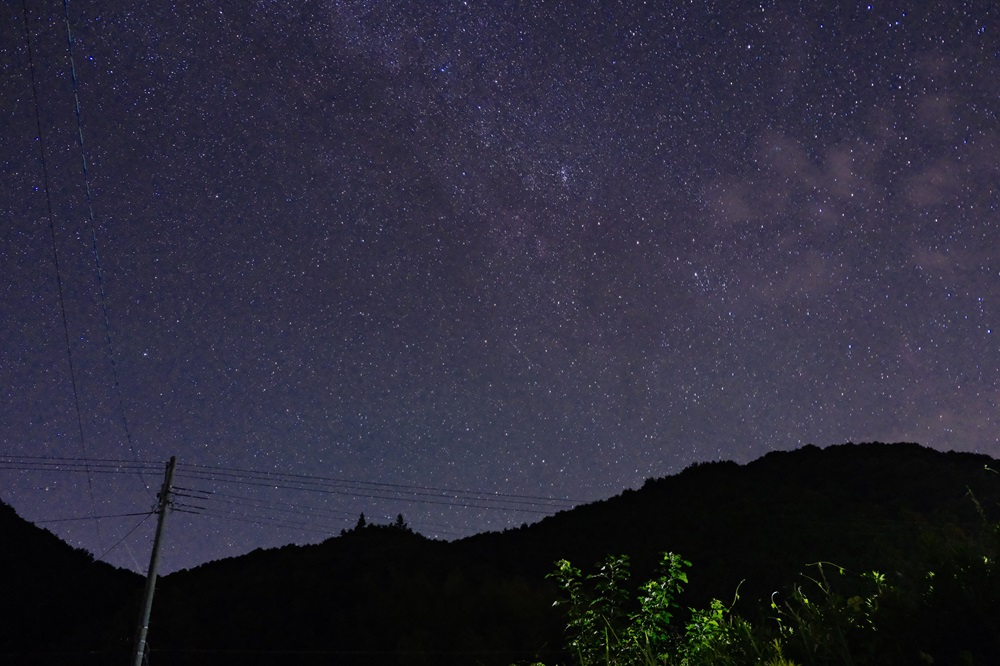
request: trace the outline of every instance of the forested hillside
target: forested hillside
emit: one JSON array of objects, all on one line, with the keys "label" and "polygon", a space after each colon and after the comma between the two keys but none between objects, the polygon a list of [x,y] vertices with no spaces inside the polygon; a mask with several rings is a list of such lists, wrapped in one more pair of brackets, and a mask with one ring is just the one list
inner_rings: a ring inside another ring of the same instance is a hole
[{"label": "forested hillside", "polygon": [[[261,550],[161,578],[150,628],[150,664],[456,664],[567,663],[564,609],[552,607],[561,592],[548,575],[562,558],[586,570],[612,553],[631,557],[634,584],[651,577],[665,550],[678,553],[692,564],[679,608],[705,607],[713,597],[731,603],[739,587],[739,601],[731,610],[766,624],[770,600],[789,599],[813,563],[825,562],[849,584],[865,572],[882,571],[888,584],[922,597],[908,601],[913,626],[897,628],[940,663],[1000,655],[994,637],[996,575],[989,563],[997,553],[995,524],[1000,517],[1000,483],[995,460],[981,455],[939,452],[911,444],[847,445],[773,453],[746,465],[723,462],[696,465],[675,476],[650,480],[640,489],[554,515],[534,525],[447,542],[429,540],[400,524],[360,526],[317,545]],[[8,507],[2,507],[0,526],[4,535],[3,574],[5,618],[0,653],[19,659],[42,650],[65,652],[57,661],[31,660],[23,663],[90,663],[84,652],[125,653],[141,578],[109,568],[18,519]],[[935,592],[927,593],[928,572],[941,576]],[[53,624],[64,628],[57,642],[50,635]]]},{"label": "forested hillside", "polygon": [[0,502],[0,648],[0,663],[32,663],[101,664],[112,654],[127,654],[143,582],[140,576],[94,560],[92,554],[71,547],[49,532],[25,521],[7,504]]}]

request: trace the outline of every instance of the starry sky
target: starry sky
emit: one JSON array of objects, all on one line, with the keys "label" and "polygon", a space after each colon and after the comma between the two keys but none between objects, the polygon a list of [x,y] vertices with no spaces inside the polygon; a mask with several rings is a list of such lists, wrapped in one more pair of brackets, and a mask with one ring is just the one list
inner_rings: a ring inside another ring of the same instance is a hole
[{"label": "starry sky", "polygon": [[161,572],[288,542],[316,542],[353,525],[361,511],[377,523],[401,514],[418,532],[445,539],[528,523],[575,503],[604,498],[703,460],[749,461],[770,451],[853,441],[902,441],[1000,456],[1000,161],[1000,9],[992,2],[506,2],[340,1],[69,2],[72,64],[63,2],[6,2],[0,27],[0,212],[0,496],[26,517],[115,565],[145,571],[155,518],[131,515],[151,510],[166,460],[175,455],[188,512],[171,513]]}]

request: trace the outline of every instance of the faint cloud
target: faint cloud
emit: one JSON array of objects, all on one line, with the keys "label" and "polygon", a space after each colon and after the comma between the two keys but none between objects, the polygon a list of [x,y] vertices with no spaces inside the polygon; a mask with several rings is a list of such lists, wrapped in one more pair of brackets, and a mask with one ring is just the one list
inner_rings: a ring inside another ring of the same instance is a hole
[{"label": "faint cloud", "polygon": [[962,186],[959,167],[951,158],[942,158],[926,167],[903,186],[903,193],[909,202],[918,207],[927,207],[945,204],[959,194]]},{"label": "faint cloud", "polygon": [[[702,195],[704,205],[715,230],[712,240],[715,248],[725,247],[738,256],[748,246],[753,247],[760,269],[754,294],[763,298],[781,300],[822,293],[841,283],[848,268],[840,257],[844,241],[855,236],[847,226],[866,215],[880,151],[877,145],[862,140],[846,141],[832,146],[818,154],[811,154],[804,143],[780,132],[766,132],[757,141],[756,171],[727,174],[706,185]],[[718,261],[727,262],[727,255],[724,251]]]},{"label": "faint cloud", "polygon": [[916,110],[916,122],[925,128],[935,127],[947,130],[950,135],[955,123],[955,117],[952,109],[953,103],[948,95],[938,94],[931,94],[924,97],[918,104]]},{"label": "faint cloud", "polygon": [[782,300],[797,296],[806,296],[830,290],[842,282],[845,272],[844,265],[818,251],[808,251],[798,255],[795,262],[787,266],[779,278],[760,290],[761,296]]},{"label": "faint cloud", "polygon": [[952,283],[962,277],[968,278],[971,274],[979,272],[983,266],[987,265],[993,253],[991,247],[964,248],[955,246],[950,246],[945,249],[932,249],[913,243],[911,247],[911,261],[914,266],[926,274]]},{"label": "faint cloud", "polygon": [[728,226],[760,221],[780,214],[788,209],[791,190],[787,188],[768,187],[761,180],[732,177],[712,183],[705,190],[702,197],[712,220],[718,225]]},{"label": "faint cloud", "polygon": [[767,165],[777,178],[785,178],[791,184],[804,184],[811,185],[813,178],[813,169],[807,153],[797,141],[785,135],[773,132],[763,134],[759,148],[759,162]]}]

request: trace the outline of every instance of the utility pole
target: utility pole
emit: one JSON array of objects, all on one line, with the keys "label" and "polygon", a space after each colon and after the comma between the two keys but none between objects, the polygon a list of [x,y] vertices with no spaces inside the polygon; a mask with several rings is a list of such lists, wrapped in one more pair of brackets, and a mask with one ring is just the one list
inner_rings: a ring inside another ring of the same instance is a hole
[{"label": "utility pole", "polygon": [[164,482],[158,497],[158,519],[143,597],[142,608],[138,628],[134,654],[133,666],[141,666],[146,648],[146,640],[155,586],[161,541],[166,517],[169,511],[173,476],[176,464],[176,457],[171,457],[167,465]]}]

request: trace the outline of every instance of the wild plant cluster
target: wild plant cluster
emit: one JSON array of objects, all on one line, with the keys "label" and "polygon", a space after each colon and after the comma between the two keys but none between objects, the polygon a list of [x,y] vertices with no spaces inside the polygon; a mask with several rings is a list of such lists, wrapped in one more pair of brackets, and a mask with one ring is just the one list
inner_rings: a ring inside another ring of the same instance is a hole
[{"label": "wild plant cluster", "polygon": [[919,580],[890,582],[888,575],[876,571],[856,575],[828,562],[812,563],[795,584],[751,611],[751,620],[735,610],[739,595],[729,604],[713,598],[706,608],[683,608],[678,600],[687,582],[690,563],[676,553],[665,553],[656,576],[638,587],[634,600],[629,591],[629,558],[623,555],[609,556],[588,575],[562,559],[550,575],[562,594],[556,603],[565,610],[567,647],[572,662],[581,666],[803,666],[919,664],[993,664],[1000,652],[996,629],[995,593],[1000,587],[992,560],[984,555],[947,568],[940,573],[926,572]]}]

